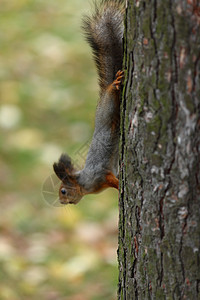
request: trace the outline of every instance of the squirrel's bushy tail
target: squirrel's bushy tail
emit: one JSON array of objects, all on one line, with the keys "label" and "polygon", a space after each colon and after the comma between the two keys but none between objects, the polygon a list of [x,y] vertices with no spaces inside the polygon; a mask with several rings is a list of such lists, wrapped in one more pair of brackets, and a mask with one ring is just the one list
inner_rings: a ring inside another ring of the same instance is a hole
[{"label": "squirrel's bushy tail", "polygon": [[122,42],[124,26],[123,24],[124,14],[124,0],[101,0],[95,3],[95,9],[93,15],[84,17],[82,27],[87,40],[89,43],[92,49],[99,76],[100,90],[104,91],[108,85],[112,83],[118,70],[122,69],[123,51],[123,47]]}]

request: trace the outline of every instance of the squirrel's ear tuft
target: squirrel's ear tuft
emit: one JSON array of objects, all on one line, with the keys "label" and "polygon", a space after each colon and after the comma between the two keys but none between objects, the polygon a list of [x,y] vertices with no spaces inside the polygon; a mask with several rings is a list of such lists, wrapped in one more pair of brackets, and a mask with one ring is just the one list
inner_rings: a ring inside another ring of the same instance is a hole
[{"label": "squirrel's ear tuft", "polygon": [[64,181],[69,178],[72,174],[74,170],[73,166],[71,162],[71,160],[69,156],[65,154],[62,154],[58,162],[53,164],[53,168],[56,174],[61,181]]},{"label": "squirrel's ear tuft", "polygon": [[58,162],[59,163],[54,163],[53,166],[54,171],[60,180],[63,181],[67,176],[67,174],[63,164],[61,164]]},{"label": "squirrel's ear tuft", "polygon": [[67,173],[72,173],[74,170],[71,160],[71,158],[66,154],[62,154],[59,160],[59,164],[60,164],[64,165],[65,169],[66,169]]}]

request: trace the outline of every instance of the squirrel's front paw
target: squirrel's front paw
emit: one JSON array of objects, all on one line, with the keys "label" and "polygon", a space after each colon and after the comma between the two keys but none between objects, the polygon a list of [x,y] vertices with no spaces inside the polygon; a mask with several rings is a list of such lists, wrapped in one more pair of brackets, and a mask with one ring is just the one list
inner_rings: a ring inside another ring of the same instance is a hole
[{"label": "squirrel's front paw", "polygon": [[113,82],[113,86],[118,90],[120,90],[121,87],[123,82],[124,76],[124,71],[119,70],[116,74],[115,78],[116,76],[116,78]]}]

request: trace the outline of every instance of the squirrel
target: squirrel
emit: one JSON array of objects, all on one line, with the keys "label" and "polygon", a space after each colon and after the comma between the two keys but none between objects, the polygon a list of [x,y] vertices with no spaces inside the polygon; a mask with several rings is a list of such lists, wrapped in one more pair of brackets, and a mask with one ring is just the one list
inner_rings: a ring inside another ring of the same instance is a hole
[{"label": "squirrel", "polygon": [[119,126],[120,120],[120,94],[122,87],[124,72],[122,71],[123,51],[123,35],[124,27],[123,23],[124,15],[124,0],[101,0],[98,4],[96,2],[93,16],[84,16],[82,28],[87,41],[91,47],[98,73],[100,90],[100,99],[97,105],[95,123],[95,128],[91,144],[87,156],[84,168],[81,170],[76,170],[73,165],[70,157],[66,154],[62,154],[58,162],[53,165],[54,170],[57,176],[62,182],[59,191],[59,196],[61,204],[77,204],[85,194],[97,193],[108,187],[119,188],[119,181],[117,177],[118,169]]}]

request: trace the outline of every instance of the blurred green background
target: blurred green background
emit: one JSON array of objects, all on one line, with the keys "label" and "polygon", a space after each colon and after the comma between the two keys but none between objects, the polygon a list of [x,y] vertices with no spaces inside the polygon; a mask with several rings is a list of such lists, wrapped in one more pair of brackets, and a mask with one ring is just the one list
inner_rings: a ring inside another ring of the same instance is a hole
[{"label": "blurred green background", "polygon": [[26,299],[59,300],[116,299],[118,269],[117,264],[117,252],[118,193],[111,189],[97,195],[86,196],[77,206],[60,206],[56,199],[58,186],[53,174],[52,165],[62,152],[68,152],[79,165],[83,165],[88,144],[93,134],[95,110],[98,94],[97,76],[89,47],[84,40],[80,28],[82,15],[90,10],[89,1],[73,0],[0,0],[0,7],[0,155],[0,184],[1,196],[0,207],[1,211],[0,224],[0,300],[22,300]]}]

